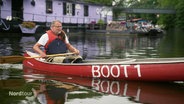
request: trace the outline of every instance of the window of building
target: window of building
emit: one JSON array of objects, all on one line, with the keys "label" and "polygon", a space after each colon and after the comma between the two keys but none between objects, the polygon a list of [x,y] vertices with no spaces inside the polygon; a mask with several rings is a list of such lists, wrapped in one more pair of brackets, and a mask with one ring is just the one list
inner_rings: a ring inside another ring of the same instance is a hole
[{"label": "window of building", "polygon": [[52,0],[46,0],[46,13],[52,13],[53,11]]},{"label": "window of building", "polygon": [[74,17],[75,13],[75,4],[69,3],[63,3],[63,14],[66,15],[73,15]]},{"label": "window of building", "polygon": [[84,5],[84,16],[88,16],[89,14],[88,10],[88,6],[86,5]]}]

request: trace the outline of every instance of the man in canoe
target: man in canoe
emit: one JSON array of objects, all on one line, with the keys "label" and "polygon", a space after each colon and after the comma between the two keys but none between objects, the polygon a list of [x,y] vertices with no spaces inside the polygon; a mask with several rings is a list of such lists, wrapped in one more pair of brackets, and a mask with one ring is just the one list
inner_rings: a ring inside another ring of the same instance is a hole
[{"label": "man in canoe", "polygon": [[[40,56],[44,58],[47,57],[47,54],[55,54],[66,53],[67,51],[68,50],[73,53],[77,55],[79,55],[79,50],[75,48],[75,47],[70,44],[67,36],[63,30],[62,29],[62,25],[61,21],[57,20],[56,20],[51,23],[50,30],[49,30],[44,34],[42,35],[38,41],[33,47],[33,48],[36,52],[40,54]],[[44,51],[39,47],[44,46]],[[64,57],[59,57],[62,58]]]}]

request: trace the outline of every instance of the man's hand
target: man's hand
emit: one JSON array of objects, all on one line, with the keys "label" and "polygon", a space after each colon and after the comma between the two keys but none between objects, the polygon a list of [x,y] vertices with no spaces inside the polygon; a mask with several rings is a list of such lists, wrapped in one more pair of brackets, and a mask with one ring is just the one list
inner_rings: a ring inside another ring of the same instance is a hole
[{"label": "man's hand", "polygon": [[40,56],[43,58],[47,57],[47,56],[43,51],[42,53],[41,51]]},{"label": "man's hand", "polygon": [[74,53],[73,51],[74,54],[79,55],[80,51],[76,49],[75,49]]}]

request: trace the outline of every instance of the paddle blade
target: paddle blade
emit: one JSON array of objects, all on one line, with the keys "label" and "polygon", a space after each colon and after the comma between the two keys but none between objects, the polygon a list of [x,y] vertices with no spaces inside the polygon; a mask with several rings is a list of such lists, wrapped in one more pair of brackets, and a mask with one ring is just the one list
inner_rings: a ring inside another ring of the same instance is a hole
[{"label": "paddle blade", "polygon": [[25,59],[24,58],[23,56],[0,56],[0,64],[9,63],[16,63],[21,62]]}]

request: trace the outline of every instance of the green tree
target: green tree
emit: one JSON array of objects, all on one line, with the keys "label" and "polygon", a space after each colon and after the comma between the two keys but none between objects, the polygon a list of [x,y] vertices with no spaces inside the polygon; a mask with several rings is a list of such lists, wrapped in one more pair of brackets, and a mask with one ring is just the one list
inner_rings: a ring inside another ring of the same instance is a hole
[{"label": "green tree", "polygon": [[[157,0],[139,0],[141,1],[135,0],[129,0],[128,5],[130,6],[128,7],[135,8],[152,8],[150,9],[154,8],[157,8],[158,4]],[[143,14],[134,14],[133,13],[134,17],[139,18],[141,18],[152,21],[153,24],[156,24],[157,22],[157,14],[147,14],[141,13]]]},{"label": "green tree", "polygon": [[[158,22],[158,24],[161,24],[165,26],[165,30],[166,29],[174,28],[175,26],[175,21],[176,15],[170,14],[160,14]],[[178,2],[178,0],[158,0],[159,5],[157,5],[161,8],[171,8],[175,9],[175,7]]]},{"label": "green tree", "polygon": [[179,28],[184,29],[184,1],[182,0],[176,5],[175,9],[176,7],[176,20],[175,18],[176,22],[176,27]]},{"label": "green tree", "polygon": [[112,1],[114,0],[83,0],[86,2],[95,3],[96,4],[100,4],[108,6],[112,6]]},{"label": "green tree", "polygon": [[119,18],[120,17],[125,16],[125,13],[122,13],[121,8],[123,8],[127,6],[126,2],[127,4],[126,0],[115,0],[111,1],[114,2],[114,5],[112,5],[114,9],[113,10],[113,19],[115,20]]}]

